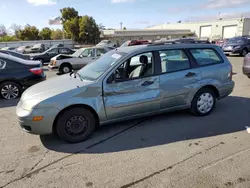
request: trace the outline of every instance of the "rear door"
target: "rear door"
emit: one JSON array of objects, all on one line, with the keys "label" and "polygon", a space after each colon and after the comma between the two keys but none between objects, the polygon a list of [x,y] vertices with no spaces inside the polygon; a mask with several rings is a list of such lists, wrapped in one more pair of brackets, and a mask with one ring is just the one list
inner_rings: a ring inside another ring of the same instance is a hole
[{"label": "rear door", "polygon": [[220,55],[215,49],[211,48],[197,48],[195,49],[190,49],[190,52],[193,56],[200,68],[202,79],[206,84],[208,83],[220,85],[221,83],[231,81],[229,75],[231,71],[231,65],[225,66],[224,61]]},{"label": "rear door", "polygon": [[33,66],[27,65],[21,64],[21,63],[10,60],[11,59],[0,58],[0,63],[2,68],[0,68],[0,76],[2,80],[17,80],[21,82],[21,83],[28,79],[32,74],[29,70],[29,69],[35,67]]},{"label": "rear door", "polygon": [[190,94],[198,81],[200,81],[201,77],[199,68],[196,68],[194,62],[190,57],[186,50],[180,49],[176,50],[163,50],[158,52],[161,58],[161,73],[160,78],[161,98],[160,109],[167,109],[171,108],[184,106],[188,104],[188,99]]}]

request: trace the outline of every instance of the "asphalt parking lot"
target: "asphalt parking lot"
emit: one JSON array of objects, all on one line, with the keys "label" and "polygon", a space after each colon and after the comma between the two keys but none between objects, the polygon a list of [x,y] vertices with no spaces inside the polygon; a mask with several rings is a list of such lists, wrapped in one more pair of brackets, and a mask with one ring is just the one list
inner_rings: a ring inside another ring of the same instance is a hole
[{"label": "asphalt parking lot", "polygon": [[[120,188],[137,187],[147,188],[151,187],[198,188],[210,187],[214,188],[235,187],[240,188],[250,187],[250,167],[249,163],[250,155],[250,135],[246,130],[245,126],[250,126],[250,80],[242,74],[242,57],[230,57],[234,69],[235,91],[228,97],[218,102],[215,110],[211,115],[204,117],[195,117],[187,111],[182,111],[119,123],[99,128],[89,140],[76,144],[67,144],[50,135],[46,136],[31,135],[22,131],[17,122],[15,112],[15,106],[18,101],[0,101],[0,187],[26,188],[31,187],[89,187],[103,187],[107,188],[116,187]],[[57,75],[53,72],[46,71],[47,78]]]}]

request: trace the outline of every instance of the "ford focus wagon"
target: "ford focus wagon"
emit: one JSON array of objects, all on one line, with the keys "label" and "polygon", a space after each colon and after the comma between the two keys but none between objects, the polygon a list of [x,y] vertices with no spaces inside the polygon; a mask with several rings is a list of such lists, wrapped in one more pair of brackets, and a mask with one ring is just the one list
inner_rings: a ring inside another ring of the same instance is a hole
[{"label": "ford focus wagon", "polygon": [[42,135],[47,134],[54,133],[58,134],[61,139],[70,142],[79,142],[84,140],[91,135],[97,126],[109,123],[176,110],[188,109],[197,116],[204,116],[209,114],[213,111],[217,100],[226,97],[233,91],[234,83],[232,80],[232,66],[220,48],[214,45],[208,44],[153,44],[120,48],[111,51],[104,55],[99,59],[76,72],[53,78],[38,84],[30,88],[24,92],[18,105],[16,111],[22,129],[30,133]]}]

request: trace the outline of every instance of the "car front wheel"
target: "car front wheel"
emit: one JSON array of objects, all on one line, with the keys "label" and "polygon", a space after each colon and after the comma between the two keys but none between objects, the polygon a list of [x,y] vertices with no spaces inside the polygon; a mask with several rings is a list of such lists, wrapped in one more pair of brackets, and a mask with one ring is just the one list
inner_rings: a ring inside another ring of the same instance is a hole
[{"label": "car front wheel", "polygon": [[241,54],[243,57],[247,55],[248,53],[248,52],[247,48],[244,48],[241,53]]},{"label": "car front wheel", "polygon": [[64,64],[66,65],[62,65],[60,68],[60,73],[62,74],[66,74],[72,71],[72,69],[70,65],[68,64]]},{"label": "car front wheel", "polygon": [[65,111],[61,114],[57,122],[56,129],[57,133],[61,139],[67,142],[71,143],[75,143],[83,141],[89,136],[92,134],[95,129],[95,125],[96,121],[94,115],[88,110],[84,108],[77,107]]},{"label": "car front wheel", "polygon": [[205,116],[211,113],[213,110],[216,104],[216,97],[215,93],[212,89],[208,88],[202,88],[196,93],[192,101],[191,108],[191,112],[196,115],[199,116]]},{"label": "car front wheel", "polygon": [[7,100],[15,99],[19,97],[21,94],[22,89],[20,85],[14,82],[8,81],[9,82],[5,82],[0,85],[0,93],[1,97]]}]

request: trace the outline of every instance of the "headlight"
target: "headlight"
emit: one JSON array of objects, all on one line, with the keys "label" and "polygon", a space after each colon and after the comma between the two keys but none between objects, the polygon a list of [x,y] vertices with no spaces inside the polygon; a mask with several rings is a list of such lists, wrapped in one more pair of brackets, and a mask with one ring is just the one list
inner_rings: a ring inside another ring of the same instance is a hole
[{"label": "headlight", "polygon": [[26,110],[29,111],[31,111],[33,107],[39,103],[40,101],[37,99],[33,99],[24,101],[23,102],[21,107]]},{"label": "headlight", "polygon": [[53,60],[52,63],[53,66],[57,65],[56,64],[56,60]]}]

